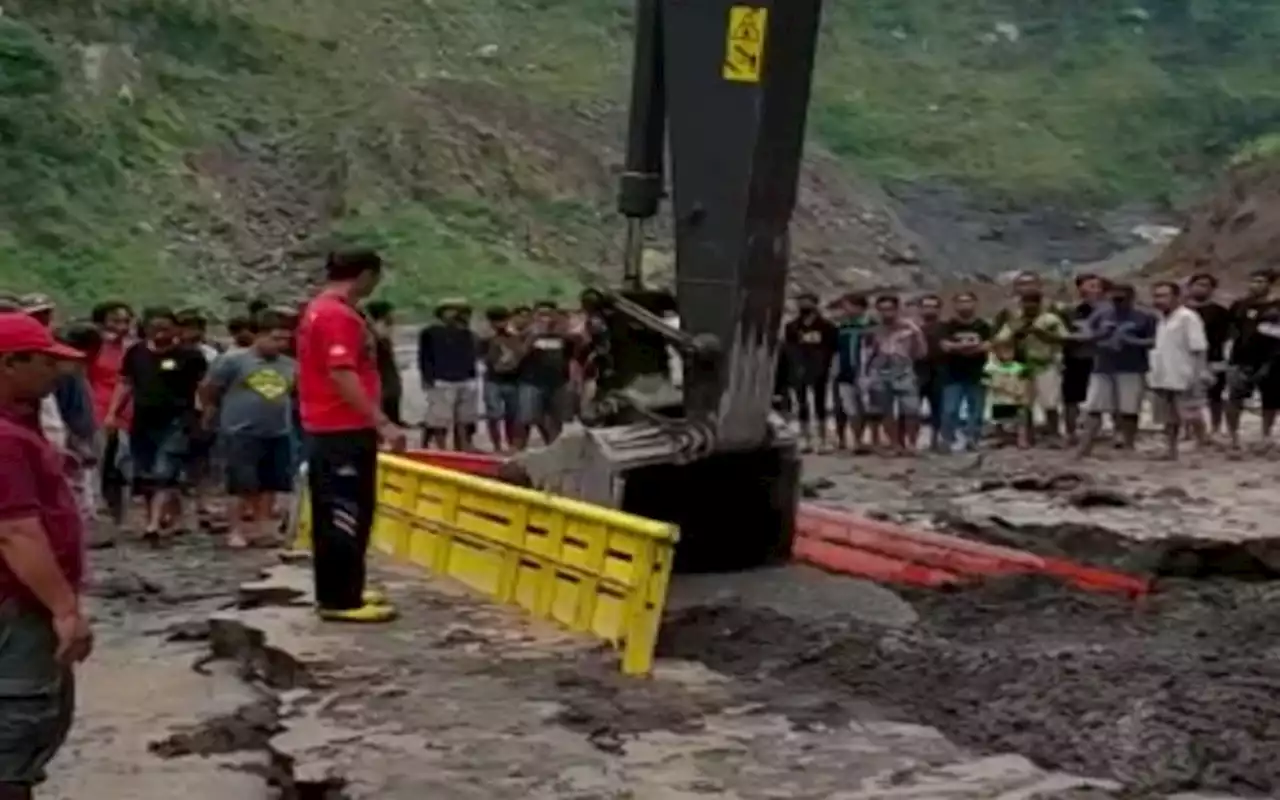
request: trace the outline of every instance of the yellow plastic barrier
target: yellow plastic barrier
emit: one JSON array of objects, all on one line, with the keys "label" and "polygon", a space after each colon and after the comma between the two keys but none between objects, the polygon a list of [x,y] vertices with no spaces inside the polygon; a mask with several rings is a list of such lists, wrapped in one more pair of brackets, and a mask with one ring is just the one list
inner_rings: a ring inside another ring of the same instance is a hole
[{"label": "yellow plastic barrier", "polygon": [[[642,676],[650,671],[679,532],[676,526],[390,455],[380,456],[378,501],[371,546],[392,557],[456,579],[502,603],[514,603],[538,617],[555,621],[572,630],[592,634],[620,649],[623,673]],[[299,502],[296,547],[310,549],[309,502]]]}]

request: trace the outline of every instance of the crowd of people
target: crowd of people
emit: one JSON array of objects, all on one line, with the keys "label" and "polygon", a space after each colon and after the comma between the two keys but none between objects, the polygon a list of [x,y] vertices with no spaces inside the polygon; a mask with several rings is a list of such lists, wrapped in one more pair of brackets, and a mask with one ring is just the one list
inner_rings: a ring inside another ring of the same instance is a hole
[{"label": "crowd of people", "polygon": [[[367,301],[381,277],[382,261],[372,250],[331,253],[323,288],[301,307],[279,308],[258,301],[228,323],[225,342],[211,343],[208,320],[199,311],[148,307],[137,314],[126,301],[103,302],[86,321],[61,324],[48,297],[0,297],[0,632],[0,797],[26,797],[69,728],[75,693],[72,666],[89,655],[94,641],[80,601],[86,529],[91,521],[123,523],[135,501],[142,510],[143,537],[158,544],[183,527],[191,510],[208,527],[225,527],[230,548],[276,543],[279,498],[305,479],[311,512],[316,607],[324,620],[378,623],[396,616],[388,597],[366,585],[365,556],[376,503],[377,452],[406,445],[404,373],[396,357],[395,307]],[[1152,286],[1149,305],[1139,303],[1134,287],[1082,274],[1073,303],[1053,302],[1034,273],[1017,277],[1010,305],[986,319],[974,294],[925,295],[908,304],[895,294],[845,294],[825,314],[816,296],[802,295],[782,334],[775,403],[795,419],[806,449],[913,453],[926,426],[930,448],[950,452],[1006,442],[1023,448],[1063,441],[1089,456],[1107,419],[1113,420],[1117,447],[1133,449],[1147,399],[1164,429],[1164,456],[1174,459],[1184,436],[1208,447],[1225,427],[1231,447],[1239,447],[1242,409],[1259,394],[1264,438],[1270,440],[1280,402],[1280,304],[1272,272],[1258,271],[1243,296],[1227,307],[1216,300],[1217,282],[1208,274]],[[569,313],[549,301],[511,309],[491,307],[478,327],[464,298],[444,300],[418,335],[416,367],[425,401],[424,442],[437,448],[475,449],[482,425],[491,447],[499,452],[527,447],[533,434],[550,443],[575,415],[599,365],[602,322],[592,293],[584,293],[582,307]],[[210,501],[217,478],[233,502],[220,510]]]},{"label": "crowd of people", "polygon": [[1035,273],[1022,273],[1014,280],[1012,302],[989,319],[979,315],[976,295],[962,291],[952,298],[949,316],[942,298],[932,294],[917,298],[910,316],[898,295],[845,294],[824,314],[815,295],[798,297],[798,314],[786,324],[777,392],[780,407],[795,414],[806,449],[861,451],[867,447],[898,455],[916,452],[923,426],[929,427],[929,448],[942,452],[976,448],[991,440],[1027,447],[1048,443],[1077,447],[1082,458],[1092,454],[1105,420],[1113,420],[1117,447],[1133,450],[1146,402],[1164,433],[1163,458],[1177,458],[1180,441],[1187,437],[1206,448],[1225,428],[1230,447],[1239,449],[1242,411],[1255,395],[1260,399],[1262,437],[1270,442],[1280,401],[1280,300],[1273,291],[1277,276],[1267,269],[1253,272],[1245,295],[1226,306],[1216,300],[1218,281],[1210,274],[1197,274],[1183,284],[1166,280],[1152,285],[1149,305],[1140,303],[1134,287],[1086,274],[1075,279],[1075,302],[1054,302]]}]

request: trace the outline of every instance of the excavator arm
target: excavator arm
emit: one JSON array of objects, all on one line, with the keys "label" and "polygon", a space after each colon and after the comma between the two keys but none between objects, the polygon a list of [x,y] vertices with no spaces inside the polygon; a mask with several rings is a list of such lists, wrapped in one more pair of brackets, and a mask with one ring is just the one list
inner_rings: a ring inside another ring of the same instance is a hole
[{"label": "excavator arm", "polygon": [[[798,493],[799,461],[793,436],[771,410],[787,281],[790,223],[795,206],[822,0],[638,0],[626,161],[619,192],[619,210],[628,221],[622,288],[602,292],[608,354],[598,396],[587,405],[585,427],[568,431],[561,440],[521,458],[534,485],[681,524],[678,569],[735,569],[764,563],[787,554]],[[657,215],[665,199],[668,170],[675,242],[675,296],[681,330],[665,329],[657,313],[663,294],[645,285],[640,270],[647,238],[646,223]],[[673,388],[665,371],[665,351],[672,345],[684,355],[683,387]]]}]

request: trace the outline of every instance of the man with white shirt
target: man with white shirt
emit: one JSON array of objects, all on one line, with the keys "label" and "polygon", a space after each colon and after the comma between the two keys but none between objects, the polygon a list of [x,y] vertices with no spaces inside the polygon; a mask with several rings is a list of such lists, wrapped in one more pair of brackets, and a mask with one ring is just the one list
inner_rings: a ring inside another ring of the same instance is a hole
[{"label": "man with white shirt", "polygon": [[1182,304],[1180,287],[1174,282],[1159,282],[1152,287],[1152,303],[1158,314],[1154,344],[1149,356],[1148,386],[1154,397],[1153,407],[1157,422],[1163,425],[1165,438],[1165,458],[1176,459],[1179,437],[1184,426],[1193,433],[1202,446],[1207,442],[1207,428],[1203,417],[1208,383],[1212,380],[1207,361],[1208,344],[1204,324],[1199,314]]}]

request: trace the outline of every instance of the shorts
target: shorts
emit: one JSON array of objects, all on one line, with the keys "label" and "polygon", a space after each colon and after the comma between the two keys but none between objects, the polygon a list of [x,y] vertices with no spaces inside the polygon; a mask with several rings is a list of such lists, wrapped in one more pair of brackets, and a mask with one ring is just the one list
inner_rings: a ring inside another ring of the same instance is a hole
[{"label": "shorts", "polygon": [[485,381],[484,386],[484,406],[486,419],[493,421],[517,422],[519,417],[519,387],[517,383],[509,381]]},{"label": "shorts", "polygon": [[1152,410],[1156,423],[1163,426],[1194,422],[1201,419],[1205,404],[1205,393],[1198,388],[1184,391],[1157,389],[1152,390]]},{"label": "shorts", "polygon": [[1063,388],[1062,370],[1056,365],[1051,364],[1035,368],[1032,374],[1030,390],[1032,406],[1047,412],[1055,412],[1061,407]]},{"label": "shorts", "polygon": [[856,385],[851,383],[836,383],[837,400],[839,407],[848,418],[856,420],[862,418],[865,412],[864,405],[864,398]]},{"label": "shorts", "polygon": [[1089,413],[1098,414],[1108,413],[1126,416],[1136,416],[1140,414],[1145,390],[1145,376],[1141,374],[1111,374],[1094,372],[1090,377],[1086,406]]},{"label": "shorts", "polygon": [[534,424],[549,418],[563,422],[568,420],[572,412],[573,397],[571,389],[567,384],[556,387],[550,387],[531,384],[520,384],[518,388],[519,400],[519,421],[523,424]]},{"label": "shorts", "polygon": [[189,440],[182,422],[175,421],[161,427],[134,427],[129,436],[128,450],[132,463],[134,485],[141,488],[177,488],[180,484],[189,453]]},{"label": "shorts", "polygon": [[1061,395],[1063,404],[1073,406],[1083,405],[1087,401],[1089,383],[1093,365],[1092,359],[1069,358],[1063,361],[1061,384]]},{"label": "shorts", "polygon": [[921,408],[921,400],[918,382],[914,372],[872,374],[867,377],[863,397],[863,407],[866,416],[870,418],[882,418],[895,413],[902,417],[919,417]]},{"label": "shorts", "polygon": [[1249,399],[1256,393],[1261,394],[1261,404],[1264,411],[1280,410],[1280,368],[1269,365],[1262,367],[1253,367],[1238,365],[1230,365],[1226,375],[1226,386],[1229,398],[1234,402],[1241,403]]},{"label": "shorts", "polygon": [[288,435],[268,437],[232,433],[223,437],[226,466],[226,491],[233,496],[241,496],[268,493],[289,493],[293,487],[294,445]]},{"label": "shorts", "polygon": [[991,407],[991,420],[996,423],[1006,423],[1020,421],[1025,413],[1026,407],[1012,404],[996,404]]},{"label": "shorts", "polygon": [[74,675],[56,662],[56,636],[46,613],[27,609],[14,600],[0,602],[0,786],[33,787],[43,782],[47,765],[64,743],[70,730],[74,714],[75,698]]},{"label": "shorts", "polygon": [[451,382],[438,381],[425,391],[426,409],[425,426],[430,429],[439,430],[446,430],[458,425],[474,424],[477,420],[479,408],[479,389],[477,380]]}]

